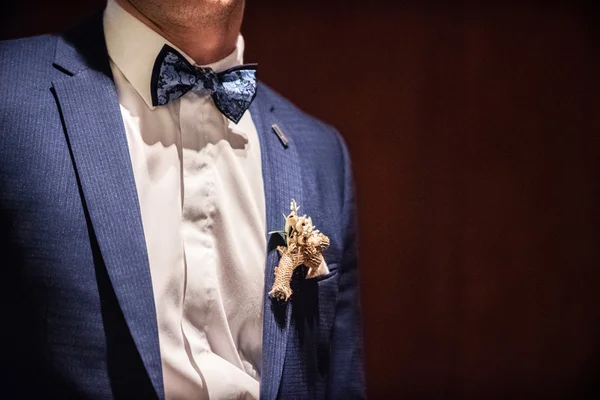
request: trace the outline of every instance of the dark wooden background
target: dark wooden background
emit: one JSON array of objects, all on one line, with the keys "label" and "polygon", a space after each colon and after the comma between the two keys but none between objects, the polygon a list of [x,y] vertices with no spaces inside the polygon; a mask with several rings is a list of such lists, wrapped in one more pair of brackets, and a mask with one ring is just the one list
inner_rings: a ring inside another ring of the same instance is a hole
[{"label": "dark wooden background", "polygon": [[[247,60],[261,62],[261,78],[302,108],[341,129],[353,157],[359,204],[366,365],[369,397],[414,399],[521,398],[589,398],[600,393],[600,59],[600,13],[594,2],[497,3],[426,3],[376,0],[270,1],[249,0],[243,30],[247,43]],[[19,0],[2,10],[1,38],[7,38],[61,30],[103,6],[103,1]]]}]

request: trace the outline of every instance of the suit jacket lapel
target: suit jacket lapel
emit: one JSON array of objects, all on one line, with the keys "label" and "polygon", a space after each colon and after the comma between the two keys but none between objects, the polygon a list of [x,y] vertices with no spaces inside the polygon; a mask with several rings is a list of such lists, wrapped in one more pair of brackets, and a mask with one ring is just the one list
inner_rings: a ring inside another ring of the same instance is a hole
[{"label": "suit jacket lapel", "polygon": [[[292,138],[286,149],[272,129],[272,124],[277,124],[285,128],[278,119],[274,105],[270,103],[265,90],[259,85],[256,97],[250,108],[251,114],[259,135],[266,206],[266,213],[267,231],[274,231],[283,229],[285,221],[282,214],[288,214],[291,199],[295,199],[299,205],[303,204],[300,163]],[[268,243],[265,276],[265,292],[263,338],[263,355],[261,377],[261,399],[276,399],[282,374],[286,350],[291,311],[291,304],[278,302],[269,298],[268,293],[274,281],[274,267],[279,263],[279,256],[275,246],[282,243],[277,240],[279,235],[275,235],[266,238]]]},{"label": "suit jacket lapel", "polygon": [[111,283],[136,346],[159,398],[164,398],[164,394],[156,315],[148,260],[135,183],[115,86],[111,76],[100,19],[70,38],[58,38],[55,65],[69,76],[53,82],[53,86],[59,106],[85,203]]}]

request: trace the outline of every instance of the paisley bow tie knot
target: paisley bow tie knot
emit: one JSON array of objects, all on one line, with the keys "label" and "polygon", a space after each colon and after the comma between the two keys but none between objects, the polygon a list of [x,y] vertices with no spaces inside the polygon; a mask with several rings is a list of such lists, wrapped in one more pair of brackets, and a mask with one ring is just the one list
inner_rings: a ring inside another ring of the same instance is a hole
[{"label": "paisley bow tie knot", "polygon": [[235,123],[239,121],[252,102],[256,94],[257,83],[256,78],[256,64],[249,64],[237,66],[221,72],[215,72],[210,68],[196,67],[192,65],[176,50],[166,44],[157,56],[154,66],[151,81],[151,92],[153,106],[160,106],[177,99],[191,90],[211,96],[215,105],[221,113]]}]

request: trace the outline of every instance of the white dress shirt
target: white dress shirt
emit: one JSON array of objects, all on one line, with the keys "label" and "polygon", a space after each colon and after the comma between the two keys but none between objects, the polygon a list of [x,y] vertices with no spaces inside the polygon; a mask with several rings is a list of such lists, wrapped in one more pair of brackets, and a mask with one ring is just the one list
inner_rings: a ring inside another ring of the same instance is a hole
[{"label": "white dress shirt", "polygon": [[[238,124],[228,121],[215,107],[210,96],[190,92],[165,106],[152,107],[150,79],[155,59],[164,44],[176,47],[123,9],[113,0],[109,0],[104,15],[105,38],[118,93],[140,205],[156,307],[166,399],[258,399],[262,344],[262,327],[266,249],[266,215],[258,135],[250,114],[246,112]],[[244,41],[240,35],[235,51],[227,57],[209,66],[217,72],[242,63]]]}]

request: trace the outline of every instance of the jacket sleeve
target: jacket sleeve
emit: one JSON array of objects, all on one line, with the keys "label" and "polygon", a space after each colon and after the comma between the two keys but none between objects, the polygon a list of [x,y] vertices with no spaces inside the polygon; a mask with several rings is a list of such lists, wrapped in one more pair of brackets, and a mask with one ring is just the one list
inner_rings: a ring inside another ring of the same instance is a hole
[{"label": "jacket sleeve", "polygon": [[329,397],[333,399],[360,399],[365,398],[365,381],[364,377],[362,328],[359,292],[359,279],[357,247],[357,224],[355,194],[350,160],[347,148],[340,136],[338,136],[343,155],[344,187],[342,228],[344,232],[343,251],[340,268],[339,290],[331,341],[331,366],[329,386]]}]

